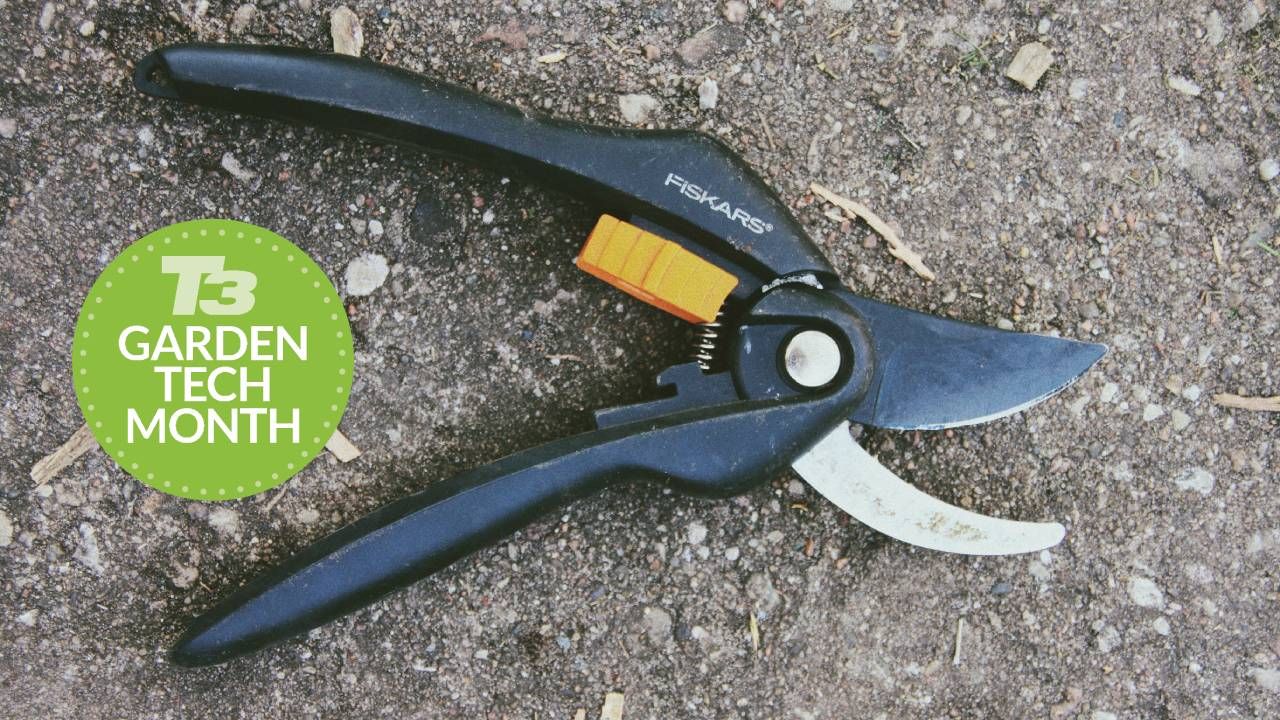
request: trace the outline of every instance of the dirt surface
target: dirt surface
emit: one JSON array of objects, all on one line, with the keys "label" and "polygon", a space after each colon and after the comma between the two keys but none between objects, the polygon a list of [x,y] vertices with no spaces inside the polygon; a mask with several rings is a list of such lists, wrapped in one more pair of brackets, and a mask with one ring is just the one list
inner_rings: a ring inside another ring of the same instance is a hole
[{"label": "dirt surface", "polygon": [[[533,109],[584,121],[626,125],[621,98],[651,126],[705,129],[735,147],[775,186],[853,289],[873,297],[967,320],[1108,342],[1111,354],[1061,396],[1005,421],[943,433],[862,432],[862,442],[893,470],[939,497],[999,516],[1065,521],[1067,541],[1040,555],[977,559],[921,551],[870,532],[787,475],[735,501],[692,500],[641,484],[591,497],[431,579],[298,641],[209,670],[177,670],[163,655],[188,619],[281,557],[381,504],[464,468],[591,426],[589,410],[646,398],[655,372],[685,357],[688,327],[576,270],[569,263],[594,219],[591,209],[533,183],[350,137],[156,102],[131,89],[132,62],[159,44],[199,39],[330,47],[329,4],[307,0],[238,7],[220,3],[0,2],[0,53],[0,358],[0,717],[316,717],[598,718],[606,692],[625,692],[625,718],[838,718],[859,717],[1248,718],[1280,716],[1280,528],[1278,415],[1216,407],[1213,393],[1278,394],[1280,180],[1263,181],[1260,162],[1280,155],[1280,12],[1274,2],[913,2],[898,6],[852,0],[722,3],[355,3],[367,57],[424,72]],[[392,274],[371,296],[350,298],[358,378],[342,428],[366,453],[345,466],[326,455],[276,494],[221,505],[183,501],[144,488],[95,450],[38,488],[29,469],[82,425],[69,378],[69,349],[78,307],[98,271],[127,243],[170,222],[208,216],[243,218],[292,238],[336,280],[365,252],[386,257]],[[806,193],[813,180],[857,199],[893,221],[939,276],[929,284],[892,259],[864,226],[841,227]],[[1020,46],[1037,39],[1054,51],[1054,64],[1032,91],[1002,76]],[[716,106],[700,108],[698,87],[716,81]]]}]

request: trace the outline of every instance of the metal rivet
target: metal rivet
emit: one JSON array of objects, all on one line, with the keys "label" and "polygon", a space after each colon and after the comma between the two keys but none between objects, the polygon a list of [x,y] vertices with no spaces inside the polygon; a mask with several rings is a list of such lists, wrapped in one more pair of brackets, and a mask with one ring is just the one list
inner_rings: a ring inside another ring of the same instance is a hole
[{"label": "metal rivet", "polygon": [[822,386],[834,379],[840,369],[842,358],[839,346],[833,338],[824,332],[813,330],[806,330],[796,334],[788,343],[784,352],[784,363],[787,374],[792,380],[803,387],[814,388]]}]

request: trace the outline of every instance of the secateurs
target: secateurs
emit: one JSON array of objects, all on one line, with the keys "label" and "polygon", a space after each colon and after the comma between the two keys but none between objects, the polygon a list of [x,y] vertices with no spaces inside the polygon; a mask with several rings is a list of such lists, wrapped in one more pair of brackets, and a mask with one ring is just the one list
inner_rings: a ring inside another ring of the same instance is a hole
[{"label": "secateurs", "polygon": [[1103,355],[1103,346],[1044,336],[1009,332],[949,320],[860,297],[841,285],[834,269],[777,197],[745,163],[717,139],[694,132],[621,130],[546,119],[464,89],[370,61],[279,47],[185,44],[156,50],[137,64],[135,85],[152,96],[355,132],[495,167],[550,186],[591,204],[604,212],[577,260],[580,267],[639,298],[701,325],[698,359],[663,371],[657,381],[669,393],[658,400],[596,412],[596,430],[516,453],[392,503],[323,539],[252,581],[193,622],[171,653],[180,665],[209,665],[258,649],[351,612],[509,534],[556,507],[612,484],[639,479],[664,480],[681,492],[716,497],[740,494],[790,466],[832,502],[881,533],[928,548],[970,554],[1004,554],[1038,550],[1058,543],[1066,532],[1060,524],[1019,522],[982,516],[946,504],[911,487],[873,459],[850,437],[849,422],[894,429],[937,429],[984,422],[1027,408],[1070,384]]}]

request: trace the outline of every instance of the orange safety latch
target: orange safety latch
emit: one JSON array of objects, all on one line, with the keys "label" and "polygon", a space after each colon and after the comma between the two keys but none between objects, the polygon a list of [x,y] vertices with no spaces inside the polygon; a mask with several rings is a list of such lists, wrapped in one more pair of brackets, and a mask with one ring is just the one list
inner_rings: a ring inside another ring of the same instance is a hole
[{"label": "orange safety latch", "polygon": [[736,277],[675,243],[609,215],[602,215],[576,260],[578,267],[633,296],[690,322],[705,323],[713,321],[726,298],[739,282]]}]

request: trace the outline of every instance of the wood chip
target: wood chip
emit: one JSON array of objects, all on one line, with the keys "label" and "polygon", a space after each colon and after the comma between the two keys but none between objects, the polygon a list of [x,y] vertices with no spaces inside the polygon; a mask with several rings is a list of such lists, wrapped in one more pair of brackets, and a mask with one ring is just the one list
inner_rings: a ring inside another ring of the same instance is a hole
[{"label": "wood chip", "polygon": [[556,51],[537,57],[536,62],[543,64],[548,64],[559,63],[568,57],[568,54],[562,51]]},{"label": "wood chip", "polygon": [[752,643],[753,651],[758,654],[760,649],[760,636],[758,624],[754,610],[748,615],[748,627]]},{"label": "wood chip", "polygon": [[349,462],[359,457],[363,452],[356,446],[344,435],[339,430],[335,430],[333,434],[324,447],[335,456],[340,462],[345,463]]},{"label": "wood chip", "polygon": [[606,694],[605,699],[600,712],[600,720],[622,720],[624,707],[625,695],[622,693],[616,693],[612,692]]},{"label": "wood chip", "polygon": [[1032,42],[1021,47],[1012,62],[1006,70],[1005,75],[1030,90],[1034,90],[1040,78],[1053,63],[1053,52],[1046,46],[1038,42]]},{"label": "wood chip", "polygon": [[890,225],[861,203],[839,195],[816,183],[810,183],[811,192],[841,209],[852,219],[860,218],[887,241],[891,255],[905,263],[921,277],[929,281],[935,280],[936,274],[925,265],[922,256],[913,250],[903,242],[896,231]]},{"label": "wood chip", "polygon": [[87,425],[82,425],[71,437],[53,452],[40,459],[32,468],[31,475],[37,486],[42,485],[50,480],[59,472],[89,450],[97,446],[96,441]]},{"label": "wood chip", "polygon": [[331,35],[334,53],[336,53],[359,57],[363,46],[363,32],[359,18],[351,9],[344,5],[333,9],[330,14]]},{"label": "wood chip", "polygon": [[1213,402],[1221,406],[1253,411],[1266,412],[1280,412],[1280,395],[1268,397],[1248,397],[1227,393],[1213,395]]}]

